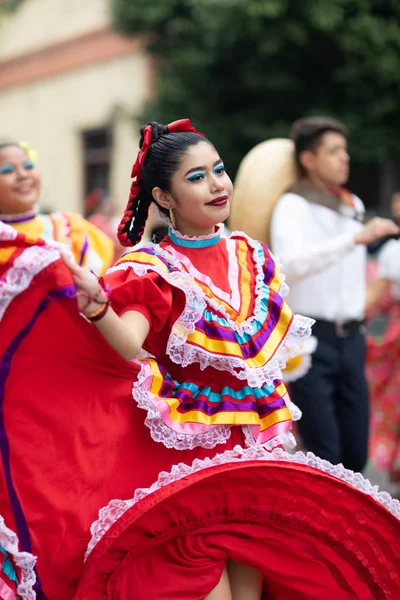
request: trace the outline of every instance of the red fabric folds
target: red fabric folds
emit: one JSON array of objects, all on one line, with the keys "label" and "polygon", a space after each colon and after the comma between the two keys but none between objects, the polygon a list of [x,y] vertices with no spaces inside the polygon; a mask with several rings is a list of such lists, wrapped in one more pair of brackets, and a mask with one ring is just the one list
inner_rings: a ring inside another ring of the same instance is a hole
[{"label": "red fabric folds", "polygon": [[[162,470],[169,471],[175,463],[216,454],[215,450],[197,449],[187,452],[168,449],[152,440],[149,430],[144,424],[146,412],[138,408],[132,397],[132,386],[138,371],[136,363],[127,363],[113,350],[96,330],[78,314],[75,300],[62,293],[69,289],[73,279],[61,260],[57,260],[38,273],[32,280],[27,291],[16,295],[9,305],[0,324],[0,359],[10,367],[5,383],[3,403],[4,423],[0,433],[2,441],[6,440],[9,450],[0,455],[0,514],[4,517],[6,525],[19,535],[21,550],[30,551],[38,557],[37,565],[40,587],[48,600],[71,600],[83,569],[85,551],[91,537],[90,526],[98,517],[98,511],[113,498],[131,498],[136,488],[150,486]],[[20,237],[12,243],[2,243],[3,248],[14,245],[19,247],[5,262],[0,246],[0,279],[13,264],[15,259],[35,244]],[[16,519],[16,506],[12,504],[6,478],[7,470],[29,532],[28,541],[21,534],[21,519]],[[218,451],[229,449],[242,441],[239,429]],[[35,318],[35,312],[43,301],[41,313]]]},{"label": "red fabric folds", "polygon": [[160,489],[143,499],[125,513],[105,535],[89,556],[81,583],[74,600],[146,600],[202,600],[218,581],[227,557],[257,569],[266,576],[266,599],[271,600],[375,600],[398,597],[400,589],[400,523],[382,506],[342,481],[309,467],[271,462],[255,461],[209,468]]},{"label": "red fabric folds", "polygon": [[146,414],[133,402],[132,389],[138,370],[136,363],[126,363],[78,313],[71,276],[53,246],[21,237],[5,240],[14,233],[9,228],[0,232],[5,239],[0,246],[0,339],[0,512],[7,526],[18,534],[21,550],[37,555],[37,597],[43,600],[202,600],[217,582],[228,557],[256,568],[265,575],[267,600],[396,600],[400,595],[400,521],[370,496],[319,470],[298,464],[261,460],[236,461],[205,468],[152,492],[122,514],[93,549],[84,568],[84,554],[91,536],[90,527],[98,517],[98,511],[114,499],[131,499],[137,489],[150,487],[162,471],[170,472],[174,465],[214,456],[243,443],[240,428],[234,428],[228,441],[211,450],[175,451],[153,441],[144,422]]}]

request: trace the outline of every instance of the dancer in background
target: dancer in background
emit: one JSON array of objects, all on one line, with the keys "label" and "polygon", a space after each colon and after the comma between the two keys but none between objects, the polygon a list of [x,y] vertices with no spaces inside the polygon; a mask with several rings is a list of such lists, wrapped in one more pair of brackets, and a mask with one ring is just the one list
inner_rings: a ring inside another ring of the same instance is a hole
[{"label": "dancer in background", "polygon": [[103,274],[112,263],[114,256],[114,250],[112,242],[96,227],[75,213],[58,212],[44,215],[39,212],[38,204],[41,188],[41,177],[36,164],[36,153],[29,148],[25,143],[3,142],[0,146],[0,220],[32,238],[52,240],[65,244],[72,252],[77,263],[99,275]]},{"label": "dancer in background", "polygon": [[372,416],[371,423],[370,456],[376,468],[389,473],[391,493],[396,496],[400,496],[400,241],[390,240],[383,247],[378,255],[376,278],[369,284],[367,296],[367,315],[371,319],[383,314],[386,318],[387,322],[382,340],[371,336],[368,337],[367,372],[370,387]]}]

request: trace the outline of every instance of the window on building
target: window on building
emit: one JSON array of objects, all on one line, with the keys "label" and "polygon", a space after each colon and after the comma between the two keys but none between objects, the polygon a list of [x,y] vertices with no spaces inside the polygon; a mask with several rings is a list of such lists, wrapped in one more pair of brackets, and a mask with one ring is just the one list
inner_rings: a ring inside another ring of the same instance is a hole
[{"label": "window on building", "polygon": [[105,127],[94,129],[86,130],[82,132],[83,159],[84,179],[84,196],[83,211],[86,217],[92,212],[94,207],[91,205],[88,206],[86,200],[91,193],[95,190],[102,190],[105,195],[109,195],[110,173],[112,153],[112,131],[111,127]]}]

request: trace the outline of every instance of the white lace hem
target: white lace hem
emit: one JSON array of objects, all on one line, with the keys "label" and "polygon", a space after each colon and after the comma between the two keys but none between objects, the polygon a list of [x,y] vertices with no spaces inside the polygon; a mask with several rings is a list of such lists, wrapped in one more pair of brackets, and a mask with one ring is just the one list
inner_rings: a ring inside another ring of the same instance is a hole
[{"label": "white lace hem", "polygon": [[215,299],[208,298],[189,273],[183,272],[182,265],[178,259],[156,245],[150,243],[143,247],[148,248],[180,271],[167,274],[161,267],[140,264],[133,262],[125,262],[111,268],[108,272],[123,271],[132,268],[136,275],[141,276],[150,271],[156,272],[173,286],[184,291],[186,298],[184,311],[172,327],[167,346],[167,353],[173,362],[184,367],[197,362],[202,370],[211,367],[215,369],[228,372],[236,378],[242,380],[246,380],[251,387],[259,388],[266,384],[270,384],[275,380],[282,380],[282,371],[288,359],[297,356],[300,347],[311,335],[311,327],[314,321],[301,315],[295,315],[285,338],[278,349],[275,356],[262,367],[251,368],[246,365],[243,359],[236,357],[211,354],[205,349],[187,343],[187,338],[195,329],[195,325],[202,317],[207,304],[224,316],[231,328],[239,334],[248,333],[254,320],[260,316],[262,295],[261,291],[264,286],[263,259],[260,248],[244,234],[236,234],[245,237],[249,244],[254,250],[254,260],[256,264],[256,307],[253,315],[240,325],[235,324],[224,309],[218,303]]},{"label": "white lace hem", "polygon": [[21,580],[16,591],[23,600],[36,600],[36,594],[32,587],[36,581],[36,577],[34,569],[36,562],[36,557],[27,552],[18,552],[18,539],[16,534],[5,525],[4,519],[0,514],[0,546],[7,552],[12,555],[16,565],[21,569]]},{"label": "white lace hem", "polygon": [[294,436],[291,432],[285,433],[280,434],[272,438],[266,442],[262,444],[256,441],[251,431],[250,427],[246,425],[241,427],[244,435],[246,448],[261,447],[268,451],[272,451],[278,446],[283,446],[289,449],[293,449],[297,446],[296,440]]},{"label": "white lace hem", "polygon": [[289,396],[288,395],[285,399],[286,405],[291,415],[292,421],[299,421],[302,417],[302,412],[298,406],[291,400]]},{"label": "white lace hem", "polygon": [[156,482],[148,488],[138,488],[135,492],[134,497],[129,500],[113,500],[99,512],[99,519],[92,524],[91,529],[92,538],[88,546],[85,559],[113,524],[131,507],[144,498],[167,485],[204,469],[223,464],[252,461],[274,461],[289,462],[309,466],[322,471],[339,479],[368,495],[387,509],[400,520],[400,501],[391,498],[387,492],[380,492],[378,486],[374,486],[360,474],[346,469],[341,464],[333,465],[327,461],[317,457],[312,453],[297,452],[291,455],[278,447],[270,452],[259,446],[255,445],[250,448],[244,449],[238,446],[231,450],[203,460],[195,459],[191,466],[180,463],[172,467],[171,472],[161,472]]},{"label": "white lace hem", "polygon": [[[224,425],[210,426],[208,430],[197,433],[186,434],[175,431],[165,423],[162,416],[152,400],[148,387],[146,369],[151,370],[146,360],[137,360],[140,370],[136,380],[133,384],[132,395],[138,406],[148,412],[144,422],[149,429],[152,439],[168,448],[173,448],[179,450],[186,450],[201,447],[211,449],[218,445],[226,442],[231,435],[232,425]],[[265,449],[270,450],[281,444],[290,449],[296,447],[296,442],[292,433],[284,433],[274,437],[262,444]],[[287,396],[285,401],[293,420],[300,420],[302,412]],[[242,426],[247,447],[257,444],[248,426]],[[145,358],[146,354],[148,358],[154,358],[144,351],[141,358]],[[204,428],[206,426],[198,425]]]},{"label": "white lace hem", "polygon": [[192,449],[196,447],[213,448],[217,445],[225,443],[231,434],[231,425],[220,425],[211,427],[208,431],[192,434],[185,434],[177,432],[164,423],[162,416],[149,397],[149,393],[146,387],[146,381],[147,377],[145,371],[146,365],[141,363],[141,368],[137,378],[133,385],[132,394],[139,407],[147,411],[147,415],[145,421],[145,425],[150,429],[150,433],[153,440],[162,444],[168,448],[174,448],[178,450],[185,450]]}]

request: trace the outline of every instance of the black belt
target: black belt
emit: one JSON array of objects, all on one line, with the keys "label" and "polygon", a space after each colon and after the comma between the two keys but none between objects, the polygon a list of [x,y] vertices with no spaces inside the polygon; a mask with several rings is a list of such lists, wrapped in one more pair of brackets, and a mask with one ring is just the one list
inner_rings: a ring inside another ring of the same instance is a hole
[{"label": "black belt", "polygon": [[311,330],[318,336],[318,333],[340,337],[344,337],[356,332],[366,333],[365,320],[351,320],[343,322],[333,322],[324,320],[317,319]]}]

